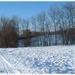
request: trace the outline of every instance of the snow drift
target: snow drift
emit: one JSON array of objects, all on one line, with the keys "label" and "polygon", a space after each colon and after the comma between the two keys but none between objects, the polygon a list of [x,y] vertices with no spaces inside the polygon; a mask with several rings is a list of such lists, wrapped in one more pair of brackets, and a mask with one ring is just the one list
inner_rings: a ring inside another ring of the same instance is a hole
[{"label": "snow drift", "polygon": [[[6,73],[11,73],[15,74],[13,73],[28,74],[56,74],[54,73],[59,74],[69,74],[67,73],[71,74],[75,74],[75,46],[51,46],[49,47],[28,47],[24,48],[26,47],[18,48],[0,48],[0,52],[1,56],[0,57],[2,56],[2,58],[4,61],[2,62],[6,63],[10,70],[8,71],[11,71]],[[8,68],[5,69],[8,70]],[[0,67],[1,69],[1,65]]]}]

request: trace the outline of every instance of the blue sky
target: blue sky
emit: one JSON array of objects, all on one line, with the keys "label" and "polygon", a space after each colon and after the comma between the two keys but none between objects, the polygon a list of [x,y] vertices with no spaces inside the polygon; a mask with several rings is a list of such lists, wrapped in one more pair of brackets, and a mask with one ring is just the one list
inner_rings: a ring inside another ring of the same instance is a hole
[{"label": "blue sky", "polygon": [[48,11],[50,6],[54,4],[56,4],[60,6],[60,4],[63,4],[63,2],[48,2],[44,1],[46,2],[0,2],[0,16],[3,15],[4,16],[11,17],[13,15],[17,15],[18,17],[18,15],[23,18],[31,18],[29,17],[34,16],[43,11]]}]

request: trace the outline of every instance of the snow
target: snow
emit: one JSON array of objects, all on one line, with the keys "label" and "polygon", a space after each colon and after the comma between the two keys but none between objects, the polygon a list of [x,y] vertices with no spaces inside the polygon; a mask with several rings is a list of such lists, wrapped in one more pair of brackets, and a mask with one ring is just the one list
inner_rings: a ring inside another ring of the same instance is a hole
[{"label": "snow", "polygon": [[75,46],[68,46],[64,45],[66,46],[57,46],[41,47],[29,47],[13,48],[0,48],[0,73],[5,73],[5,74],[9,73],[14,74],[75,74]]}]

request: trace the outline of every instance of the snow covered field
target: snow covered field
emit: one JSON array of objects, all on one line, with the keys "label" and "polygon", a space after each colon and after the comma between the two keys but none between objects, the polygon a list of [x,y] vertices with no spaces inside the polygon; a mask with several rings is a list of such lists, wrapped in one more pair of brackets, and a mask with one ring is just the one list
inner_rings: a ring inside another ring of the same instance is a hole
[{"label": "snow covered field", "polygon": [[0,74],[5,73],[5,74],[9,73],[14,74],[56,74],[54,73],[59,74],[75,74],[75,46],[51,46],[47,47],[29,47],[23,48],[25,47],[17,48],[0,48]]}]

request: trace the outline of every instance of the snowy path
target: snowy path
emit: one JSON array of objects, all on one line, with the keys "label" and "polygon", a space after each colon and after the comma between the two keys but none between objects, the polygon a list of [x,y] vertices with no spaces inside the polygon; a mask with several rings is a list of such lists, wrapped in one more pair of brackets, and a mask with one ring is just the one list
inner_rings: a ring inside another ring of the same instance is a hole
[{"label": "snowy path", "polygon": [[11,73],[20,73],[18,71],[14,69],[12,65],[6,60],[5,59],[0,53],[0,73],[6,73],[4,74],[8,73],[6,74]]},{"label": "snowy path", "polygon": [[9,73],[10,71],[9,72],[10,68],[9,70],[10,66],[9,68],[7,65],[2,58],[2,55],[0,53],[0,73]]}]

